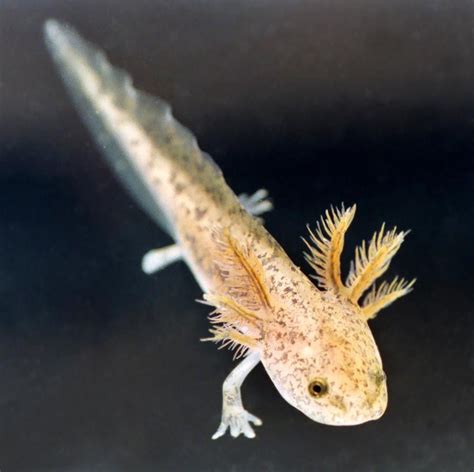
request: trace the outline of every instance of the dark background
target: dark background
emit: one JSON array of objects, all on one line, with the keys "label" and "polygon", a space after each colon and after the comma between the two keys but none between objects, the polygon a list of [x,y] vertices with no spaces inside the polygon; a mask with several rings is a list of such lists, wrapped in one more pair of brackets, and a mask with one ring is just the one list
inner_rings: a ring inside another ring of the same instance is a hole
[{"label": "dark background", "polygon": [[[474,190],[474,4],[470,1],[246,1],[40,1],[0,1],[0,471],[330,471],[472,471],[474,467],[473,343]],[[195,132],[201,146],[213,156],[236,192],[268,187],[277,209],[266,217],[267,227],[297,264],[305,267],[300,236],[330,204],[358,202],[358,212],[346,246],[346,267],[354,245],[384,222],[413,230],[390,271],[419,279],[414,292],[386,310],[371,324],[383,357],[389,385],[389,409],[381,420],[356,427],[338,428],[315,424],[283,401],[260,366],[243,387],[244,405],[264,420],[255,440],[224,438],[213,443],[210,438],[221,418],[221,383],[231,368],[231,355],[199,341],[207,332],[206,308],[193,302],[202,295],[187,267],[179,263],[149,278],[140,271],[141,256],[150,249],[170,242],[117,184],[79,119],[49,59],[42,41],[41,24],[48,16],[66,20],[107,51],[112,62],[130,71],[138,87],[169,100],[177,117]]]}]

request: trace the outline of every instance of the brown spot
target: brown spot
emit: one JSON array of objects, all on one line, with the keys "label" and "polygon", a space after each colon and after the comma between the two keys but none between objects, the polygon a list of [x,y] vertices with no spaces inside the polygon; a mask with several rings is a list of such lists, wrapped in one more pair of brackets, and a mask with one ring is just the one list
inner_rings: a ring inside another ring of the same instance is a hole
[{"label": "brown spot", "polygon": [[201,220],[206,214],[207,213],[207,209],[202,209],[198,207],[196,207],[195,210],[195,217],[197,221]]},{"label": "brown spot", "polygon": [[196,240],[196,238],[188,233],[185,233],[184,236],[185,240],[191,243],[192,244],[194,244]]},{"label": "brown spot", "polygon": [[185,185],[181,183],[176,183],[175,188],[175,190],[176,194],[180,194],[185,188]]}]

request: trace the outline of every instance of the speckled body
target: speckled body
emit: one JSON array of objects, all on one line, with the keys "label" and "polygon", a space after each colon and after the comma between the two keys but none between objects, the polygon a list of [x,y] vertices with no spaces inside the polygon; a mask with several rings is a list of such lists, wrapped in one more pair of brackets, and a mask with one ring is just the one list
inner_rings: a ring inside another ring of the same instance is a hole
[{"label": "speckled body", "polygon": [[[184,251],[186,260],[204,290],[223,295],[228,295],[226,279],[221,277],[218,264],[219,250],[211,229],[216,228],[228,228],[233,237],[243,245],[251,248],[263,267],[264,281],[270,295],[272,311],[270,321],[263,324],[259,346],[262,362],[282,396],[291,404],[319,422],[334,424],[354,424],[381,416],[386,408],[387,394],[380,356],[367,323],[358,313],[359,307],[330,291],[322,292],[295,266],[280,246],[258,221],[243,209],[235,195],[216,170],[210,168],[191,175],[175,169],[171,170],[163,191],[174,204],[169,210],[174,217],[177,239]],[[316,401],[308,393],[308,382],[315,377],[329,378],[330,395],[319,401],[321,408],[315,408]]]},{"label": "speckled body", "polygon": [[[358,313],[359,307],[329,291],[320,291],[292,262],[281,247],[267,231],[260,222],[246,211],[214,165],[206,160],[193,167],[178,166],[173,158],[162,162],[154,156],[153,162],[161,179],[155,184],[175,229],[176,240],[183,249],[184,258],[205,292],[228,296],[228,282],[219,269],[220,248],[212,232],[217,228],[226,228],[241,245],[250,247],[262,265],[265,283],[270,295],[271,319],[262,325],[258,347],[262,362],[281,395],[292,405],[318,422],[333,424],[355,424],[380,417],[386,409],[387,391],[380,356],[367,322]],[[317,401],[308,394],[308,383],[315,377],[328,378],[331,394]]]},{"label": "speckled body", "polygon": [[[413,284],[398,278],[375,287],[375,280],[384,273],[406,234],[381,229],[367,245],[359,246],[347,282],[342,284],[339,261],[344,242],[344,234],[353,218],[356,207],[328,212],[312,238],[308,260],[316,272],[320,289],[293,263],[257,217],[252,216],[226,183],[221,172],[212,159],[200,150],[193,135],[174,119],[167,104],[134,89],[127,74],[111,66],[103,54],[71,29],[50,20],[45,27],[47,46],[81,114],[115,172],[152,218],[174,238],[182,258],[188,265],[205,293],[204,299],[216,309],[210,320],[217,326],[211,339],[245,347],[248,355],[224,382],[222,423],[213,438],[220,437],[229,425],[233,436],[243,433],[248,437],[255,437],[248,421],[260,424],[260,420],[244,410],[240,396],[240,386],[250,370],[261,361],[281,395],[292,405],[315,421],[336,425],[352,425],[379,418],[385,410],[387,403],[386,381],[379,352],[367,323],[380,309],[409,292]],[[372,290],[361,304],[358,300],[367,289]]]}]

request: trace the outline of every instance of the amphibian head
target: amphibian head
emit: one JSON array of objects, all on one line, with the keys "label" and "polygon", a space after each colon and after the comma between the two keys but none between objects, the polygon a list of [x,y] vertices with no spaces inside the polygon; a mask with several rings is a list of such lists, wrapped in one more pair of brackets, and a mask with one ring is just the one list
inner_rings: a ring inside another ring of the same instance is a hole
[{"label": "amphibian head", "polygon": [[290,328],[285,324],[268,331],[262,356],[262,361],[275,386],[286,401],[316,422],[332,425],[354,425],[377,419],[384,413],[387,405],[387,394],[386,379],[377,347],[367,323],[360,315],[359,308],[350,304],[327,292],[323,297],[317,296],[313,305],[318,307],[316,312],[309,309],[305,316],[299,316],[299,326]]}]

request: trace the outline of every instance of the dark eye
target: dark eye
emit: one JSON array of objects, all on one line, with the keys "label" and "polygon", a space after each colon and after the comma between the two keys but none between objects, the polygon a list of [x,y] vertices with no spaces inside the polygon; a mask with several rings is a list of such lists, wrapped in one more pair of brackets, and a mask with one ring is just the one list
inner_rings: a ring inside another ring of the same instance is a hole
[{"label": "dark eye", "polygon": [[316,398],[319,398],[323,396],[327,393],[328,389],[328,387],[326,381],[322,379],[315,379],[310,383],[308,388],[309,390],[310,395]]}]

